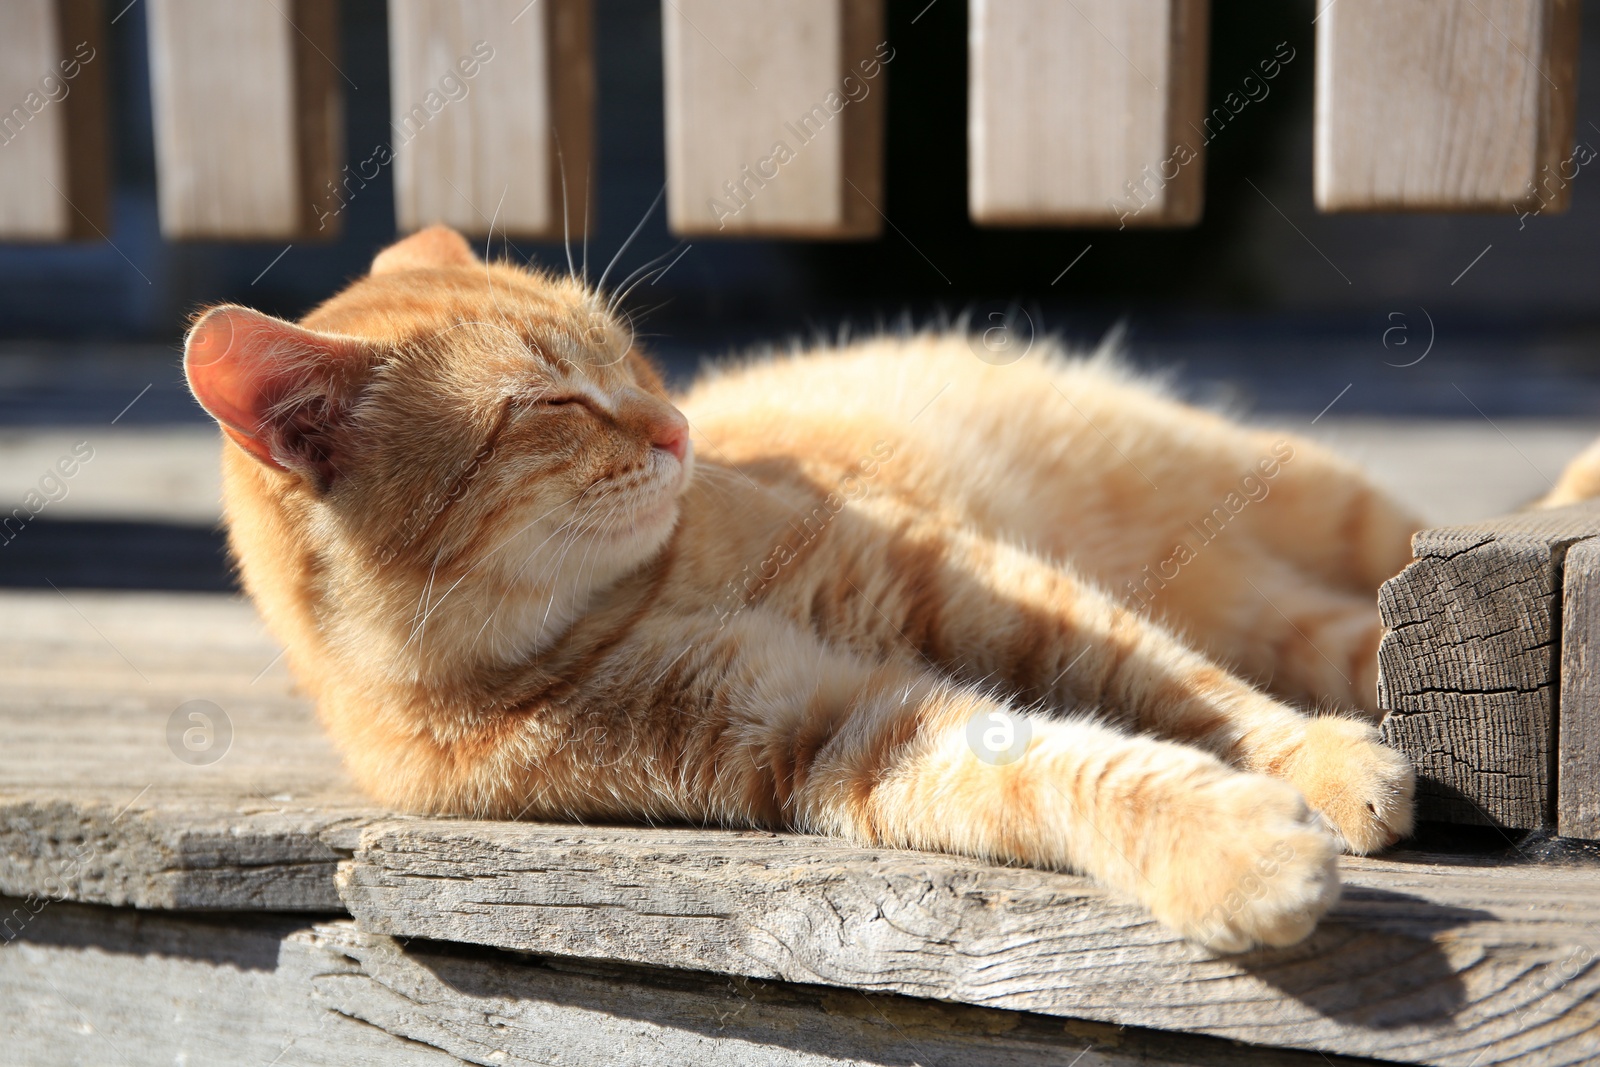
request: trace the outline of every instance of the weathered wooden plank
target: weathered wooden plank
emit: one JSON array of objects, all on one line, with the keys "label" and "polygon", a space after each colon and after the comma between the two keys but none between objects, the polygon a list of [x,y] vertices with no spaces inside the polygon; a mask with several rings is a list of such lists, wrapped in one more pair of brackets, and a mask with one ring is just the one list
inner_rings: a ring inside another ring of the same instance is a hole
[{"label": "weathered wooden plank", "polygon": [[586,216],[584,199],[589,186],[593,68],[588,0],[552,0],[530,5],[527,0],[389,0],[392,124],[397,224],[406,231],[441,222],[473,234],[498,232],[541,239],[559,239],[564,235],[562,173],[565,168],[570,233],[581,234]]},{"label": "weathered wooden plank", "polygon": [[1324,211],[1440,210],[1565,210],[1575,166],[1570,158],[1575,115],[1579,9],[1578,0],[1412,0],[1404,5],[1376,0],[1321,0],[1318,18],[1314,177],[1316,204]]},{"label": "weathered wooden plank", "polygon": [[976,223],[995,225],[1190,225],[1200,218],[1203,190],[1205,93],[1209,7],[1207,0],[987,0],[974,0],[969,9],[969,213]]},{"label": "weathered wooden plank", "polygon": [[106,63],[100,0],[17,0],[0,6],[0,239],[46,241],[103,237],[110,226],[105,84]]},{"label": "weathered wooden plank", "polygon": [[885,39],[882,0],[814,0],[803,5],[780,0],[745,0],[737,5],[711,0],[675,0],[662,6],[663,18],[668,221],[674,232],[685,235],[851,238],[875,236],[881,229],[884,82],[893,54]]},{"label": "weathered wooden plank", "polygon": [[0,860],[0,891],[147,907],[342,910],[332,883],[335,865],[355,845],[355,827],[379,813],[347,780],[305,701],[291,694],[288,674],[250,606],[234,598],[214,595],[126,595],[49,592],[0,594],[0,617],[28,621],[0,643]]},{"label": "weathered wooden plank", "polygon": [[564,1064],[576,1067],[654,1067],[692,1063],[702,1067],[826,1067],[921,1064],[925,1067],[1153,1067],[1157,1065],[1326,1067],[1322,1057],[1242,1046],[1234,1043],[881,995],[581,961],[541,959],[421,942],[404,947],[391,938],[364,933],[348,921],[310,925],[274,916],[166,917],[56,902],[34,912],[30,901],[0,899],[0,998],[10,1009],[1,1025],[10,1059],[31,1064],[94,1063],[493,1064]]},{"label": "weathered wooden plank", "polygon": [[6,1062],[41,1066],[57,1064],[246,1064],[453,1067],[463,1061],[442,1051],[394,1035],[340,1013],[318,990],[348,977],[360,981],[361,967],[307,922],[276,916],[177,917],[56,902],[0,898],[0,1000],[8,1009],[0,1023]]},{"label": "weathered wooden plank", "polygon": [[1382,727],[1385,741],[1405,752],[1418,770],[1418,816],[1422,819],[1526,829],[1554,826],[1555,712],[1562,557],[1570,546],[1600,533],[1600,505],[1592,502],[1566,508],[1525,512],[1476,524],[1423,531],[1412,540],[1416,561],[1380,589],[1379,610],[1387,631],[1379,650],[1379,705],[1390,712]]},{"label": "weathered wooden plank", "polygon": [[1564,561],[1559,702],[1556,824],[1560,836],[1600,840],[1600,538],[1574,544],[1567,552]]},{"label": "weathered wooden plank", "polygon": [[169,238],[257,239],[334,236],[340,219],[331,206],[337,194],[334,184],[342,151],[342,74],[338,69],[338,7],[324,0],[236,0],[222,5],[207,0],[150,0],[148,16],[159,208],[162,233]]},{"label": "weathered wooden plank", "polygon": [[914,996],[1418,1063],[1581,1063],[1600,1045],[1600,1018],[1593,1009],[1600,982],[1600,868],[1450,867],[1421,861],[1345,861],[1346,897],[1310,940],[1296,947],[1217,959],[1176,938],[1135,907],[1079,877],[1022,869],[999,869],[953,857],[859,850],[835,841],[776,835],[434,822],[371,825],[340,877],[343,896],[357,922],[371,932],[475,943],[544,954],[601,958]]}]

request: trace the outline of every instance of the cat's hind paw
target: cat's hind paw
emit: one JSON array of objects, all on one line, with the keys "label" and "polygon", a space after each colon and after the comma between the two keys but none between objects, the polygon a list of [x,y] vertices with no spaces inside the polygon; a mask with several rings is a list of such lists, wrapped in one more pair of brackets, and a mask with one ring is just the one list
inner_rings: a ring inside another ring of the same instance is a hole
[{"label": "cat's hind paw", "polygon": [[1338,897],[1337,844],[1294,788],[1273,778],[1252,774],[1233,774],[1222,780],[1204,785],[1185,801],[1193,838],[1175,843],[1174,853],[1156,876],[1157,888],[1150,905],[1155,915],[1189,939],[1218,952],[1233,953],[1263,945],[1284,946],[1303,940]]}]

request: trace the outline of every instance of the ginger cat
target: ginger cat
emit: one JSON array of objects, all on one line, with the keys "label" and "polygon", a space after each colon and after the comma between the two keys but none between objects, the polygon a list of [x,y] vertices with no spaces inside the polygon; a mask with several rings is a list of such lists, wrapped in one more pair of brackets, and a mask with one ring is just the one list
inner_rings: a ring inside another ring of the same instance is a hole
[{"label": "ginger cat", "polygon": [[242,578],[356,777],[379,800],[412,811],[558,820],[668,820],[826,832],[872,846],[930,849],[1085,872],[1132,895],[1183,935],[1222,952],[1303,939],[1337,895],[1336,852],[1381,850],[1411,831],[1413,772],[1373,728],[1377,585],[1407,563],[1414,522],[1344,461],[1309,441],[1244,428],[1166,398],[1101,358],[1071,361],[1048,345],[1009,367],[980,362],[960,334],[884,337],[720,371],[672,399],[621,321],[575,279],[479,261],[455,232],[435,226],[380,253],[370,272],[295,325],[231,305],[209,309],[190,329],[184,362],[194,394],[223,427],[226,519]]}]

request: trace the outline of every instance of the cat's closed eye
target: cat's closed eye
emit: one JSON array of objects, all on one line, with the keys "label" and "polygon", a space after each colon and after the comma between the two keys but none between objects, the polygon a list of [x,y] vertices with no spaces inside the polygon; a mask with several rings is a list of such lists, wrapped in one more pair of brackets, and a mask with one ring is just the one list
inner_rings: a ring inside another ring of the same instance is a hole
[{"label": "cat's closed eye", "polygon": [[535,409],[586,406],[584,398],[574,395],[566,395],[555,394],[519,398],[514,401],[517,407]]}]

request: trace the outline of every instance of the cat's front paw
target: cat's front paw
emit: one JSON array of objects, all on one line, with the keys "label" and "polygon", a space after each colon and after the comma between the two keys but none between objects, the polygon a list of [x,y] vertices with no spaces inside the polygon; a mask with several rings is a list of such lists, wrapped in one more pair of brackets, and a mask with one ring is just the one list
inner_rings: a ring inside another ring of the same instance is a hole
[{"label": "cat's front paw", "polygon": [[1325,831],[1294,787],[1264,775],[1229,773],[1174,801],[1178,839],[1170,842],[1168,859],[1150,872],[1155,891],[1149,905],[1156,916],[1189,939],[1219,952],[1240,952],[1260,945],[1285,946],[1303,940],[1338,897],[1337,842]]},{"label": "cat's front paw", "polygon": [[1328,821],[1351,853],[1366,854],[1386,849],[1411,833],[1413,826],[1414,771],[1404,756],[1381,743],[1377,729],[1366,723],[1332,716],[1309,719],[1299,743],[1281,772]]}]

